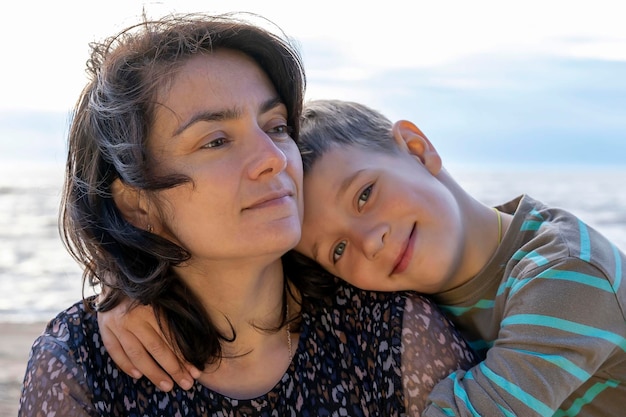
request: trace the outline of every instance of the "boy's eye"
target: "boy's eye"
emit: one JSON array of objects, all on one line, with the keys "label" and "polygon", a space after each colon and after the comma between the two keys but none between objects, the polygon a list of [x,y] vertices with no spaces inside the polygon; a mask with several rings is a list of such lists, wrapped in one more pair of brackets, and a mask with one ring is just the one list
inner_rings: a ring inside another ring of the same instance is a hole
[{"label": "boy's eye", "polygon": [[357,205],[359,210],[361,210],[364,205],[368,200],[371,194],[372,188],[373,188],[373,184],[371,184],[362,191],[358,198]]},{"label": "boy's eye", "polygon": [[346,247],[346,243],[345,241],[341,241],[334,247],[332,255],[333,261],[333,263],[335,263],[340,259],[344,252]]}]

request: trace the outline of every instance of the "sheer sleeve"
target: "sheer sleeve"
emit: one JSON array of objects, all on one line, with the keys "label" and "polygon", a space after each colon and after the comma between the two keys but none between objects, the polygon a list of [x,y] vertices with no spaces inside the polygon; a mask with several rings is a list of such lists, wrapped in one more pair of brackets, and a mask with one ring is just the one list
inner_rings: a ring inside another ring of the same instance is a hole
[{"label": "sheer sleeve", "polygon": [[87,388],[84,370],[76,360],[68,346],[61,340],[48,334],[44,334],[37,339],[32,347],[23,384],[18,417],[49,416],[79,417],[98,416],[98,412],[92,407],[91,396]]},{"label": "sheer sleeve", "polygon": [[474,354],[454,327],[443,315],[434,303],[419,295],[413,294],[407,297],[404,309],[401,352],[402,356],[402,380],[407,411],[407,415],[418,416],[425,407],[427,398],[434,386],[453,372],[459,369],[469,369],[475,362]]}]

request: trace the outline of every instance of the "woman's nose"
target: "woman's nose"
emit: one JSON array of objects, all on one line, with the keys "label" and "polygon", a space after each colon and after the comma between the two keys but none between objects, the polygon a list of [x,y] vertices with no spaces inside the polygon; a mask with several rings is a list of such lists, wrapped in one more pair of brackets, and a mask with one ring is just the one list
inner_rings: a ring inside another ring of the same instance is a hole
[{"label": "woman's nose", "polygon": [[254,156],[250,165],[249,172],[251,178],[256,179],[265,175],[275,175],[285,170],[287,163],[287,157],[281,148],[264,132],[255,138],[255,145],[253,149]]}]

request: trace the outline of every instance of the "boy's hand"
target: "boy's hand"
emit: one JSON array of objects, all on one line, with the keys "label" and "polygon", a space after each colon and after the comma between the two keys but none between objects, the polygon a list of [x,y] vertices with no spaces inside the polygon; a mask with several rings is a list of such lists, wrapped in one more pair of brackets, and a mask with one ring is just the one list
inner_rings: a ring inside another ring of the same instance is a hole
[{"label": "boy's hand", "polygon": [[127,311],[129,301],[119,305],[112,310],[98,313],[98,322],[103,343],[114,361],[124,372],[137,379],[144,375],[163,391],[170,391],[173,387],[173,379],[182,389],[189,389],[193,386],[194,378],[200,376],[200,371],[190,364],[181,365],[176,355],[167,342],[158,325],[152,308],[148,306],[138,306]]}]

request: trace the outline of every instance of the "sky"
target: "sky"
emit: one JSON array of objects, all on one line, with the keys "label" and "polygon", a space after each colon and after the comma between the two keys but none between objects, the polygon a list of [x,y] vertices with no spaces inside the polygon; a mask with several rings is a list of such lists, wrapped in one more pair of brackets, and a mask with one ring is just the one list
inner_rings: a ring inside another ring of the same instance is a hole
[{"label": "sky", "polygon": [[137,20],[144,9],[150,18],[173,12],[205,11],[209,12],[250,11],[270,19],[298,42],[308,76],[307,98],[335,98],[360,101],[382,111],[392,119],[412,119],[430,138],[447,162],[507,166],[519,164],[542,165],[626,166],[626,32],[620,0],[507,2],[486,0],[464,1],[409,1],[388,0],[367,5],[361,1],[343,1],[173,0],[167,1],[109,0],[105,2],[57,0],[15,1],[3,14],[0,35],[3,41],[0,71],[0,161],[36,160],[62,162],[70,111],[86,81],[84,67],[89,54],[88,43],[110,35]]}]

